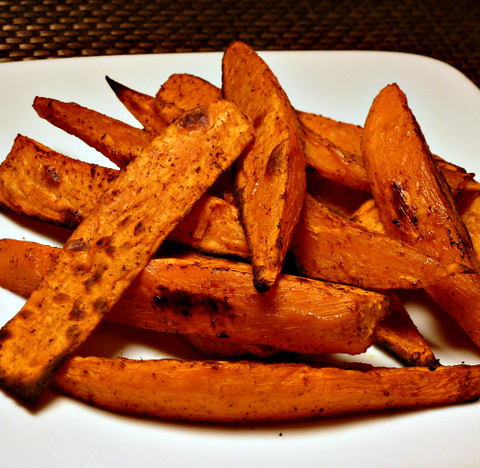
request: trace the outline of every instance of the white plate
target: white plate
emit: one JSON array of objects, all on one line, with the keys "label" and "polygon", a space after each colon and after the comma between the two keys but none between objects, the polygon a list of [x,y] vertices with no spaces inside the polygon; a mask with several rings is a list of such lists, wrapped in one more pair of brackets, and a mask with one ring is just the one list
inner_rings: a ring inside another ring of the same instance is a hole
[{"label": "white plate", "polygon": [[[269,466],[273,467],[294,466],[475,466],[480,460],[480,403],[442,408],[336,418],[301,423],[234,427],[204,424],[188,424],[127,417],[99,410],[47,390],[38,409],[29,412],[0,391],[0,466]],[[460,73],[446,64],[424,57],[396,53],[326,52],[269,52],[261,54],[271,66],[297,109],[319,113],[348,122],[363,124],[373,98],[387,84],[397,82],[404,91],[434,153],[479,174],[480,91]],[[74,138],[63,133],[37,117],[31,106],[36,95],[75,102],[136,124],[116,99],[104,79],[105,75],[143,92],[154,94],[161,83],[172,73],[189,72],[221,85],[221,53],[196,54],[116,56],[0,64],[0,161],[6,156],[17,133],[29,136],[64,154],[104,164],[106,160]],[[431,304],[421,302],[415,294],[408,307],[443,364],[480,363],[480,353],[454,324],[432,313]],[[100,347],[103,353],[145,357],[178,354],[187,358],[193,354],[172,340],[149,333],[132,334],[124,327],[104,327],[96,335],[97,350],[100,336],[110,339]],[[0,237],[21,238],[60,245],[67,233],[0,212]],[[18,311],[24,300],[0,289],[0,326]],[[396,365],[379,350],[373,348],[359,359],[376,364]]]}]

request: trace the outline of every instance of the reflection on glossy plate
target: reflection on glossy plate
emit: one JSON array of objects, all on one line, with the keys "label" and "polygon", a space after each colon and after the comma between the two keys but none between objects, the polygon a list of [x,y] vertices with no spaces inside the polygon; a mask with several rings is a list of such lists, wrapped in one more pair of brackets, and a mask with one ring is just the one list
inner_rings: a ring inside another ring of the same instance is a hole
[{"label": "reflection on glossy plate", "polygon": [[[188,424],[127,417],[99,410],[48,391],[37,409],[30,412],[0,391],[0,466],[273,466],[475,466],[480,459],[480,403],[417,411],[351,416],[293,424],[235,427],[204,424]],[[387,84],[397,82],[406,94],[433,152],[480,175],[480,90],[461,74],[446,64],[420,56],[383,52],[326,52],[270,52],[261,54],[277,75],[296,109],[324,114],[335,119],[362,125],[374,96]],[[82,143],[38,118],[31,106],[36,95],[72,101],[137,125],[116,99],[105,81],[105,75],[143,92],[153,94],[171,73],[193,73],[219,86],[221,81],[221,53],[195,54],[116,56],[0,64],[0,161],[6,156],[17,133],[27,135],[64,154],[105,165],[107,161]],[[443,364],[480,363],[480,353],[454,324],[436,312],[420,293],[406,298],[414,319]],[[88,352],[146,358],[168,356],[195,357],[194,353],[171,337],[145,332],[133,333],[125,327],[104,325],[85,346]],[[67,237],[65,230],[0,213],[0,237],[10,237],[60,245]],[[25,300],[0,289],[0,326],[20,309]],[[379,365],[397,365],[379,350],[373,348],[357,359]]]}]

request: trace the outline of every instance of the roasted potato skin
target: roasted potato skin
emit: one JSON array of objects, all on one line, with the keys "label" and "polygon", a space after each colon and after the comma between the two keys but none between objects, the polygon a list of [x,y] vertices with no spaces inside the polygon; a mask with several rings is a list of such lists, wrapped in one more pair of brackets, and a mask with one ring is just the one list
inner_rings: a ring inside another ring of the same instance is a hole
[{"label": "roasted potato skin", "polygon": [[479,260],[475,254],[469,234],[458,211],[451,191],[435,159],[430,150],[420,127],[408,104],[406,94],[394,83],[383,88],[373,102],[365,123],[362,144],[364,158],[379,216],[387,232],[418,248],[442,261],[463,263],[474,270],[475,274],[446,278],[426,289],[431,298],[443,309],[448,312],[469,335],[475,343],[480,344],[480,293]]},{"label": "roasted potato skin", "polygon": [[298,420],[391,409],[409,409],[472,401],[478,398],[480,386],[480,366],[441,366],[433,370],[423,367],[393,368],[372,368],[365,370],[354,370],[331,367],[318,368],[303,364],[267,363],[248,361],[180,361],[172,359],[136,361],[123,358],[112,359],[89,357],[85,358],[75,357],[66,363],[55,377],[53,385],[62,392],[108,410],[130,414],[191,421],[209,421],[225,423],[260,423]]},{"label": "roasted potato skin", "polygon": [[235,42],[226,49],[222,64],[222,87],[224,97],[237,103],[253,124],[255,129],[255,142],[235,163],[235,185],[240,208],[241,217],[250,250],[256,288],[261,292],[268,290],[274,284],[283,264],[294,230],[299,218],[306,191],[306,159],[299,136],[299,127],[295,111],[274,74],[263,60],[248,46],[241,42]]},{"label": "roasted potato skin", "polygon": [[[282,274],[273,288],[261,296],[254,290],[250,265],[243,263],[180,251],[176,256],[154,257],[127,289],[106,316],[109,321],[157,331],[192,335],[221,341],[234,346],[257,346],[279,351],[310,354],[336,353],[358,354],[365,351],[374,343],[376,326],[389,311],[390,301],[384,295],[353,287]],[[0,242],[0,267],[9,267],[8,271],[0,268],[0,285],[28,297],[51,267],[59,249],[39,244],[2,238]]]}]

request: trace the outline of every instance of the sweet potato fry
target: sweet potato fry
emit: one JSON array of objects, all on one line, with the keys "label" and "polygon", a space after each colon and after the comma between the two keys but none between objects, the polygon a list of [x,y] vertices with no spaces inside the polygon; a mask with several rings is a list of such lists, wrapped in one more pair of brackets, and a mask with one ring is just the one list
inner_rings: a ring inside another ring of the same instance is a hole
[{"label": "sweet potato fry", "polygon": [[209,106],[191,111],[167,128],[117,179],[115,184],[105,193],[88,216],[74,232],[58,255],[54,265],[17,315],[0,330],[0,384],[7,390],[27,403],[34,403],[61,364],[89,335],[120,297],[123,292],[143,269],[168,234],[220,173],[231,164],[251,141],[253,134],[251,126],[235,105],[227,101],[220,101]]},{"label": "sweet potato fry", "polygon": [[[474,252],[469,235],[456,208],[452,195],[428,148],[419,126],[408,105],[406,96],[397,85],[393,84],[383,89],[375,99],[366,120],[363,138],[363,153],[370,179],[372,191],[384,226],[389,233],[444,261],[461,262],[479,272],[479,262]],[[446,278],[427,289],[427,293],[462,326],[475,343],[480,344],[480,278],[477,274]]]},{"label": "sweet potato fry", "polygon": [[[396,356],[400,361],[406,365],[425,365],[431,367],[438,364],[433,352],[428,344],[416,327],[397,294],[393,291],[385,292],[391,297],[391,311],[378,325],[376,329],[377,344]],[[385,228],[379,218],[379,214],[373,198],[363,203],[352,217],[352,221],[366,227],[368,229],[381,233],[385,233]]]},{"label": "sweet potato fry", "polygon": [[226,49],[222,63],[222,86],[224,97],[235,102],[253,123],[255,130],[255,143],[235,162],[235,187],[240,206],[241,217],[250,251],[255,285],[258,291],[265,291],[272,287],[280,271],[301,211],[306,190],[305,158],[298,133],[298,123],[295,112],[274,74],[263,60],[248,46],[241,42],[235,42]]},{"label": "sweet potato fry", "polygon": [[307,192],[324,205],[330,209],[335,213],[345,218],[351,218],[356,212],[367,200],[371,199],[371,195],[366,192],[348,187],[342,184],[323,177],[316,171],[307,167]]},{"label": "sweet potato fry", "polygon": [[[182,109],[174,104],[158,99],[153,98],[149,95],[133,90],[107,76],[106,78],[107,82],[114,92],[117,97],[133,116],[143,125],[144,129],[153,134],[158,134],[185,110],[193,109],[207,103],[200,104],[197,106],[193,106],[187,109]],[[220,95],[216,100],[221,99]],[[208,102],[215,102],[213,100]]]},{"label": "sweet potato fry", "polygon": [[[221,338],[223,342],[244,345],[259,345],[289,352],[318,354],[335,352],[353,354],[364,352],[373,342],[375,326],[388,311],[389,300],[382,295],[355,288],[281,274],[276,284],[263,295],[257,294],[253,286],[250,265],[233,261],[184,253],[174,257],[154,258],[137,277],[108,314],[106,319],[119,323],[168,333],[194,334],[211,339]],[[29,295],[47,270],[57,249],[39,244],[4,239],[0,241],[0,265],[9,268],[0,272],[0,285]]]},{"label": "sweet potato fry", "polygon": [[[26,215],[34,219],[74,229],[88,214],[104,192],[114,183],[119,174],[118,170],[90,164],[64,156],[27,137],[17,136],[10,152],[4,162],[0,165],[0,205],[20,214]],[[223,255],[234,255],[248,259],[249,253],[243,229],[240,223],[238,209],[229,203],[211,195],[205,195],[196,202],[190,211],[168,236],[168,240],[191,247],[204,253]]]},{"label": "sweet potato fry", "polygon": [[139,361],[122,358],[113,359],[89,357],[74,357],[65,364],[54,378],[53,385],[62,392],[91,404],[110,410],[124,413],[172,419],[234,423],[287,421],[383,410],[427,407],[475,401],[480,393],[480,366],[457,365],[437,368],[433,370],[423,367],[391,368],[373,368],[363,371],[329,367],[317,368],[304,364],[214,361],[180,361],[171,359]]},{"label": "sweet potato fry", "polygon": [[376,343],[397,357],[404,365],[411,366],[425,366],[433,368],[439,365],[438,361],[430,347],[418,330],[397,294],[389,291],[388,295],[391,300],[391,311],[381,321],[375,330]]},{"label": "sweet potato fry", "polygon": [[404,242],[399,242],[393,237],[368,230],[359,225],[342,218],[332,212],[311,196],[307,194],[300,219],[290,247],[305,274],[313,278],[324,278],[327,274],[330,281],[351,284],[367,288],[386,289],[400,288],[407,289],[423,288],[436,283],[447,276],[463,273],[472,273],[472,270],[459,263],[441,265],[435,258],[424,255],[420,250],[414,249]]},{"label": "sweet potato fry", "polygon": [[184,73],[172,74],[165,83],[160,88],[155,97],[159,100],[173,104],[183,110],[186,110],[200,106],[205,105],[222,97],[222,93],[221,89],[213,85],[207,81],[193,75]]},{"label": "sweet potato fry", "polygon": [[319,114],[315,114],[301,111],[297,111],[298,118],[303,127],[316,135],[324,137],[340,148],[352,154],[361,155],[361,142],[363,131],[363,127],[356,125],[337,121]]},{"label": "sweet potato fry", "polygon": [[[459,265],[439,265],[430,258],[394,238],[383,235],[373,235],[326,210],[313,200],[305,204],[303,219],[296,235],[301,245],[296,247],[300,263],[305,262],[305,270],[316,278],[332,281],[350,281],[360,286],[378,289],[386,289],[386,278],[377,269],[388,272],[389,287],[410,289],[424,286],[438,280],[442,276],[465,272],[466,268]],[[102,168],[71,159],[47,149],[42,149],[41,145],[23,137],[18,137],[4,164],[0,166],[0,203],[21,214],[27,213],[34,218],[74,227],[87,215],[101,195],[115,181],[115,171],[110,169],[104,174],[110,178],[101,182]],[[218,198],[205,194],[172,232],[168,235],[168,240],[191,247],[201,252],[219,255],[233,255],[249,259],[249,251],[236,207]],[[370,248],[374,252],[382,252],[376,257],[379,264],[368,261],[364,250],[358,247]],[[383,253],[388,246],[392,255],[400,255],[402,260],[397,268],[392,267],[392,258]],[[330,234],[337,231],[337,242]],[[406,274],[407,263],[411,267]],[[54,181],[50,180],[53,173]]]},{"label": "sweet potato fry", "polygon": [[[297,114],[306,134],[315,134],[321,137],[325,138],[333,144],[340,153],[344,163],[346,155],[351,154],[350,162],[354,167],[356,163],[362,168],[355,168],[359,178],[357,184],[361,181],[364,176],[361,172],[364,164],[361,154],[362,154],[361,143],[363,132],[363,127],[345,122],[340,122],[318,114],[297,111]],[[474,174],[468,173],[462,168],[452,163],[447,162],[438,156],[433,155],[436,161],[453,193],[458,192],[468,184],[471,184],[471,188],[478,191],[480,188],[479,184],[473,180]]]},{"label": "sweet potato fry", "polygon": [[[124,167],[137,156],[149,145],[153,138],[151,134],[140,129],[131,126],[119,120],[107,116],[99,112],[86,108],[75,103],[66,103],[53,99],[36,97],[32,106],[37,114],[59,128],[72,135],[77,137],[104,155],[120,167]],[[115,150],[111,149],[114,144]]]},{"label": "sweet potato fry", "polygon": [[341,183],[348,187],[366,192],[370,191],[369,181],[361,156],[346,151],[338,147],[333,143],[324,137],[316,134],[306,128],[302,128],[300,133],[302,141],[304,145],[308,166],[313,168],[322,176],[336,182]]}]

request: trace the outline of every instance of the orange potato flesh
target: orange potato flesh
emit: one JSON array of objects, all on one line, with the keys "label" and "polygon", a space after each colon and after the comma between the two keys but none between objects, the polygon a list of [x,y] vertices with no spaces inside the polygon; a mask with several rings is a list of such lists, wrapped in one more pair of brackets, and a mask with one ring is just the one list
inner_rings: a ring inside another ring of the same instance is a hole
[{"label": "orange potato flesh", "polygon": [[475,270],[476,274],[447,278],[428,288],[427,293],[443,309],[448,312],[469,335],[475,343],[480,344],[480,291],[479,262],[474,252],[468,232],[457,210],[451,193],[431,154],[416,120],[408,106],[406,97],[397,85],[389,85],[376,96],[366,120],[363,138],[363,154],[371,182],[372,191],[383,224],[388,232],[419,248],[442,261],[461,262]]},{"label": "orange potato flesh", "polygon": [[461,264],[441,265],[434,257],[427,257],[420,251],[403,242],[399,242],[393,237],[368,230],[335,214],[307,193],[307,195],[300,219],[290,247],[297,261],[307,276],[314,278],[323,278],[328,275],[329,280],[368,288],[385,289],[392,289],[402,282],[402,289],[422,288],[436,283],[445,277],[459,273],[473,273],[470,269]]},{"label": "orange potato flesh", "polygon": [[118,178],[72,235],[57,256],[55,264],[29,298],[24,306],[0,331],[0,383],[5,389],[27,403],[34,404],[60,365],[92,332],[130,284],[143,269],[169,233],[218,175],[234,161],[252,138],[252,126],[231,102],[220,101],[207,107],[192,111],[167,128]]},{"label": "orange potato flesh", "polygon": [[280,271],[301,211],[306,190],[305,158],[299,137],[298,126],[295,112],[284,91],[273,73],[265,62],[248,46],[241,42],[234,42],[226,49],[222,63],[222,88],[224,97],[235,102],[253,123],[255,131],[255,139],[253,145],[235,162],[235,189],[239,202],[242,222],[250,250],[255,286],[260,291],[265,291],[273,286]]},{"label": "orange potato flesh", "polygon": [[227,423],[241,423],[289,421],[392,409],[418,408],[473,401],[478,398],[480,391],[480,366],[468,366],[464,365],[441,367],[431,370],[425,367],[389,368],[373,368],[363,371],[328,367],[316,368],[304,364],[214,361],[180,361],[171,359],[138,361],[121,358],[112,359],[89,357],[74,357],[66,363],[55,377],[53,385],[62,392],[91,404],[113,411],[130,414],[191,421],[209,421]]},{"label": "orange potato flesh", "polygon": [[[382,295],[356,288],[282,274],[274,287],[263,295],[258,294],[253,287],[251,269],[247,264],[217,258],[188,254],[179,255],[175,257],[153,258],[132,283],[106,317],[110,321],[163,332],[198,335],[213,340],[220,338],[223,342],[244,345],[258,345],[284,351],[308,354],[338,353],[357,354],[363,352],[373,344],[375,326],[389,310],[389,300]],[[47,272],[58,249],[38,244],[5,239],[0,241],[0,270],[0,285],[28,296]]]}]

